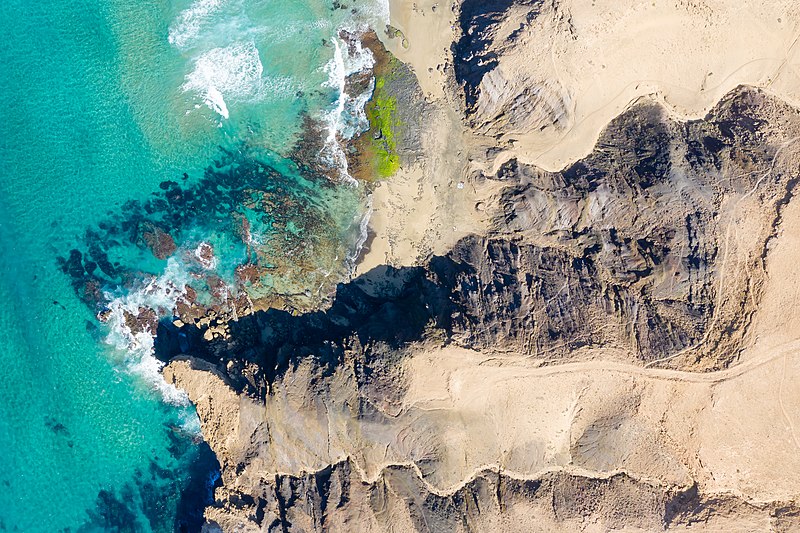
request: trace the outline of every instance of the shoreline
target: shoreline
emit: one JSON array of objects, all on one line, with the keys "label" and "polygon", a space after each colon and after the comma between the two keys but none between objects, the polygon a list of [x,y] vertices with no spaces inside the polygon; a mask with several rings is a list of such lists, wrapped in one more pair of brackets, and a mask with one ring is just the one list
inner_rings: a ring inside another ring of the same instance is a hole
[{"label": "shoreline", "polygon": [[[798,525],[800,488],[791,472],[800,468],[792,448],[799,445],[791,414],[800,397],[785,386],[786,375],[800,377],[798,339],[790,333],[800,322],[792,303],[800,294],[793,270],[800,224],[791,174],[800,158],[789,146],[800,132],[800,116],[789,86],[763,81],[764,71],[739,72],[740,47],[727,57],[733,85],[713,98],[705,85],[682,100],[662,85],[632,81],[615,97],[605,90],[588,98],[589,88],[628,72],[568,63],[595,60],[578,53],[602,30],[614,27],[614,7],[593,27],[576,11],[535,13],[541,27],[521,23],[528,7],[513,5],[474,35],[491,50],[495,38],[521,28],[487,73],[498,100],[487,101],[488,88],[459,81],[450,46],[457,39],[458,10],[427,0],[415,3],[393,0],[390,21],[396,32],[384,45],[416,74],[428,116],[418,128],[419,150],[391,178],[370,182],[371,212],[351,280],[341,283],[330,307],[294,317],[268,310],[247,318],[229,345],[189,331],[195,358],[173,358],[164,371],[168,381],[187,390],[202,420],[204,435],[221,457],[223,485],[206,519],[222,528],[258,528],[267,523],[313,529],[357,527],[376,532],[395,527],[425,531],[433,521],[449,532],[468,522],[476,529],[528,530],[545,523],[551,531],[587,530],[587,520],[600,528],[691,528],[699,519],[718,529]],[[550,36],[553,64],[542,67],[526,54]],[[656,13],[667,27],[703,15],[690,5],[688,15]],[[645,59],[649,33],[640,52],[622,46],[620,53]],[[705,66],[694,59],[685,63],[689,80]],[[687,121],[674,111],[682,106],[704,115]],[[684,50],[694,58],[703,56],[690,39]],[[611,47],[626,35],[612,33],[604,43]],[[477,91],[473,104],[461,100],[465,90]],[[635,22],[648,15],[644,7],[631,15]],[[472,500],[484,513],[457,503]],[[556,71],[561,60],[571,75]]]}]

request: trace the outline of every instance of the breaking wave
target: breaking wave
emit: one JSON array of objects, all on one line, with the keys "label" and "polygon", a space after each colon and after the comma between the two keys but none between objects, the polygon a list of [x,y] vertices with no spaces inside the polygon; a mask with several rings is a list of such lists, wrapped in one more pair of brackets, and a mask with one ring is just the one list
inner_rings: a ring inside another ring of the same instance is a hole
[{"label": "breaking wave", "polygon": [[373,211],[372,197],[371,195],[366,198],[365,211],[358,224],[358,232],[356,240],[352,249],[347,255],[345,262],[350,276],[354,275],[357,264],[369,236],[369,224]]},{"label": "breaking wave", "polygon": [[184,91],[198,93],[209,108],[227,120],[230,115],[226,100],[239,101],[253,101],[261,99],[266,93],[273,94],[290,91],[291,81],[287,78],[272,78],[266,81],[263,75],[264,69],[258,50],[253,42],[237,42],[225,47],[212,49],[200,55],[194,64],[194,70],[186,76],[186,80],[182,87]]},{"label": "breaking wave", "polygon": [[347,160],[341,140],[349,140],[367,130],[369,126],[365,112],[365,106],[374,89],[374,77],[370,81],[369,87],[361,93],[351,96],[346,92],[348,76],[371,71],[375,63],[372,52],[363,46],[357,37],[347,42],[338,35],[333,37],[334,56],[323,68],[329,77],[323,86],[337,90],[337,96],[333,108],[322,114],[322,121],[325,126],[326,136],[321,154],[327,163],[339,170],[340,176],[345,182],[356,185],[358,182],[349,174]]},{"label": "breaking wave", "polygon": [[141,315],[152,311],[157,319],[166,316],[170,316],[179,299],[186,294],[186,286],[190,280],[190,273],[176,258],[170,258],[164,271],[160,276],[147,280],[138,288],[124,294],[106,295],[110,301],[102,316],[109,330],[104,342],[112,347],[124,358],[123,367],[133,375],[139,378],[152,390],[160,395],[165,402],[178,406],[188,406],[188,397],[185,392],[166,382],[160,372],[164,364],[155,357],[154,342],[156,332],[152,327],[144,326],[136,331],[131,327],[132,319]]},{"label": "breaking wave", "polygon": [[188,48],[196,41],[204,27],[208,25],[209,19],[219,12],[224,6],[227,0],[198,0],[192,4],[189,8],[181,12],[169,29],[168,39],[171,44],[182,50]]}]

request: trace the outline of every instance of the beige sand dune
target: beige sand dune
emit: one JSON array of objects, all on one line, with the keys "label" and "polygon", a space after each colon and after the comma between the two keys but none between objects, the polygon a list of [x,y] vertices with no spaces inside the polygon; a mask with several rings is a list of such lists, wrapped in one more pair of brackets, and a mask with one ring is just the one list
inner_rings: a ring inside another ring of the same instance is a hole
[{"label": "beige sand dune", "polygon": [[[800,5],[791,0],[700,0],[652,1],[562,0],[544,3],[540,13],[531,21],[525,21],[531,6],[513,6],[495,33],[493,48],[500,56],[498,66],[484,78],[476,121],[480,132],[500,136],[500,143],[507,151],[496,159],[497,164],[512,155],[551,171],[557,170],[590,152],[602,128],[641,95],[656,95],[678,118],[701,118],[725,94],[740,84],[764,87],[790,102],[800,102],[800,47],[796,46],[800,28]],[[391,4],[391,23],[405,33],[408,47],[404,48],[399,39],[386,41],[399,58],[413,66],[426,93],[436,97],[446,93],[446,64],[453,65],[449,45],[456,33],[456,8],[449,2],[395,0]],[[543,92],[552,111],[531,122],[528,112],[519,120],[508,119],[522,100],[540,97]]]}]

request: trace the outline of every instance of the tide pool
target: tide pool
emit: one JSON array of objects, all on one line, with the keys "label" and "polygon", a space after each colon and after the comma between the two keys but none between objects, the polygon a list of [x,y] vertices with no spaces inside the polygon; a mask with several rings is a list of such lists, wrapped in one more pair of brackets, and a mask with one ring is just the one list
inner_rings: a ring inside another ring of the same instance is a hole
[{"label": "tide pool", "polygon": [[3,14],[0,87],[0,281],[0,361],[5,372],[0,389],[0,450],[5,460],[0,476],[0,531],[152,531],[197,530],[203,505],[209,504],[216,473],[216,460],[200,437],[196,415],[182,394],[161,382],[152,353],[152,330],[134,331],[125,313],[152,306],[159,318],[169,319],[176,301],[193,291],[197,305],[211,304],[224,286],[226,298],[255,299],[290,293],[309,298],[347,272],[349,256],[359,239],[366,204],[362,189],[350,181],[339,142],[365,127],[357,104],[364,95],[345,95],[345,76],[370,67],[370,55],[339,36],[341,30],[356,31],[385,24],[385,6],[360,1],[343,8],[334,2],[214,0],[147,2],[52,0],[37,2],[9,0],[0,5]]}]

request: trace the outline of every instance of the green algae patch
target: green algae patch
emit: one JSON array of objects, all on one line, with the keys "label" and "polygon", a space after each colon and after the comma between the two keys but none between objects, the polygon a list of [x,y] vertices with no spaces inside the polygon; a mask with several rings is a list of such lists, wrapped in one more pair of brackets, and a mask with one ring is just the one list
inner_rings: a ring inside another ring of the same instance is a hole
[{"label": "green algae patch", "polygon": [[350,173],[356,179],[367,182],[389,178],[399,171],[405,147],[406,125],[407,117],[403,110],[404,93],[408,91],[408,77],[413,75],[404,71],[405,66],[385,48],[373,31],[361,36],[362,44],[372,52],[375,62],[373,69],[374,83],[371,97],[365,106],[365,113],[370,128],[353,141],[352,149],[348,153],[348,161]]},{"label": "green algae patch", "polygon": [[[386,75],[380,75],[376,77],[374,93],[372,98],[366,106],[366,113],[370,126],[368,134],[369,142],[369,150],[374,167],[375,177],[380,178],[389,178],[400,169],[400,159],[397,151],[396,130],[400,125],[397,115],[397,98],[386,91],[386,77],[392,75],[392,70]],[[397,62],[393,58],[389,63]]]},{"label": "green algae patch", "polygon": [[[375,61],[371,78],[361,78],[349,93],[361,94],[371,86],[372,92],[364,108],[369,129],[355,139],[346,152],[351,176],[361,181],[370,182],[387,179],[397,173],[400,169],[412,166],[423,156],[421,132],[429,114],[426,102],[413,71],[386,49],[375,33],[371,32],[361,36],[362,44],[372,52]],[[388,37],[393,37],[387,28]]]}]

